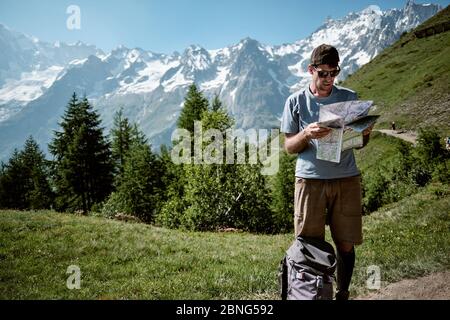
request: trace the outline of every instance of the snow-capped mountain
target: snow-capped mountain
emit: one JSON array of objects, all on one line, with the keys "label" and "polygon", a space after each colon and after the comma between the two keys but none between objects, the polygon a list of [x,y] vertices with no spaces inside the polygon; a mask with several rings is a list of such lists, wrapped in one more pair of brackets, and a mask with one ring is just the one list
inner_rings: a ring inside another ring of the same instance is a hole
[{"label": "snow-capped mountain", "polygon": [[71,64],[81,63],[86,58],[91,55],[96,55],[100,56],[104,53],[92,45],[87,45],[80,42],[73,44],[58,43],[51,44],[9,29],[0,23],[0,121],[6,120],[14,114],[18,112],[29,102],[38,98],[47,91],[57,78],[59,73],[66,67]]},{"label": "snow-capped mountain", "polygon": [[[9,29],[0,23],[0,84],[2,91],[9,82],[24,80],[34,80],[38,81],[42,79],[43,83],[53,83],[54,79],[59,72],[72,61],[86,58],[90,55],[96,55],[100,56],[104,53],[92,45],[87,45],[80,42],[73,44],[67,44],[58,42],[51,44]],[[28,100],[23,99],[18,101],[29,101],[36,97],[26,92]],[[6,101],[6,97],[0,94],[0,101]],[[17,97],[20,94],[16,93]]]},{"label": "snow-capped mountain", "polygon": [[409,0],[405,8],[382,11],[376,6],[370,6],[361,12],[351,13],[339,20],[328,20],[307,38],[294,43],[274,46],[263,44],[247,37],[235,45],[215,50],[208,50],[198,45],[191,45],[181,54],[176,52],[170,55],[155,53],[138,48],[130,49],[120,46],[107,55],[93,46],[80,43],[69,45],[61,43],[49,44],[8,29],[0,24],[0,159],[8,158],[13,148],[22,146],[28,136],[33,135],[44,150],[47,146],[73,92],[87,96],[101,115],[105,127],[110,129],[114,113],[122,107],[126,116],[141,127],[156,148],[162,143],[170,144],[170,137],[181,109],[188,86],[195,82],[208,98],[217,93],[240,129],[278,127],[284,102],[289,94],[305,86],[310,78],[306,71],[312,49],[322,43],[334,44],[340,52],[342,72],[340,79],[354,72],[399,38],[402,33],[412,28],[438,12],[441,8],[436,5],[418,5]]}]

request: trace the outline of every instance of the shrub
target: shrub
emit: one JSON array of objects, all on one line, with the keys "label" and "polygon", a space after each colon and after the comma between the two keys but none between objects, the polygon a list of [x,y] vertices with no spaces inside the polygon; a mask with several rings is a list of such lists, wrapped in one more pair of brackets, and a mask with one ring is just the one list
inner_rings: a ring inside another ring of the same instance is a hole
[{"label": "shrub", "polygon": [[368,213],[372,212],[384,205],[396,202],[416,192],[419,187],[423,187],[434,181],[445,183],[449,183],[450,179],[450,174],[448,169],[450,164],[450,160],[447,152],[440,143],[441,139],[438,134],[436,128],[428,128],[420,130],[416,149],[402,141],[397,142],[396,147],[396,155],[388,161],[373,169],[370,169],[363,173],[363,212]]},{"label": "shrub", "polygon": [[100,212],[101,216],[108,218],[113,218],[116,214],[125,212],[125,209],[123,204],[117,192],[112,192],[108,198],[105,202]]},{"label": "shrub", "polygon": [[183,197],[179,197],[178,195],[171,191],[169,191],[168,199],[162,207],[160,212],[156,215],[155,220],[155,224],[163,226],[170,228],[174,228],[172,229],[183,227],[184,224],[182,220],[183,220],[184,212],[187,207],[187,203],[185,202]]}]

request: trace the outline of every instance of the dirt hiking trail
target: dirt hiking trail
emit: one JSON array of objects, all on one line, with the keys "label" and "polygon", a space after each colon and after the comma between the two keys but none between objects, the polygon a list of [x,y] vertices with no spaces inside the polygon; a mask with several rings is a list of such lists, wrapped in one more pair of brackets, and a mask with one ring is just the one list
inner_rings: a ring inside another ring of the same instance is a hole
[{"label": "dirt hiking trail", "polygon": [[394,283],[392,283],[378,290],[363,296],[356,297],[355,300],[450,300],[450,271],[443,272],[435,273],[416,279],[407,279]]},{"label": "dirt hiking trail", "polygon": [[415,145],[416,144],[417,134],[414,132],[402,130],[391,130],[381,129],[379,130],[375,130],[373,131],[378,131],[385,134],[398,138],[411,143]]}]

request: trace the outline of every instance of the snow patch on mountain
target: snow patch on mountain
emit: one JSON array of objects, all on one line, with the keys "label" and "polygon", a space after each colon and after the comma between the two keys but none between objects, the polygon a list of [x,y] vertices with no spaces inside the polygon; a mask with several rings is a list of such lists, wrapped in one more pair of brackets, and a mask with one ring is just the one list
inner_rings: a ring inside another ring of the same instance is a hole
[{"label": "snow patch on mountain", "polygon": [[177,61],[173,61],[166,63],[160,60],[157,60],[146,63],[144,68],[138,71],[136,77],[133,78],[131,82],[123,84],[118,91],[119,94],[134,93],[149,93],[153,91],[160,86],[160,80],[162,77],[169,69],[177,67],[180,63]]},{"label": "snow patch on mountain", "polygon": [[70,62],[69,61],[69,66],[83,65],[88,59],[89,58],[84,58],[86,59],[76,59]]},{"label": "snow patch on mountain", "polygon": [[164,92],[170,92],[174,90],[176,88],[180,86],[185,86],[189,85],[193,83],[193,81],[186,78],[183,73],[183,68],[185,67],[180,67],[173,77],[163,82],[162,85],[164,88]]},{"label": "snow patch on mountain", "polygon": [[200,89],[204,91],[206,91],[219,88],[224,84],[230,72],[230,68],[225,66],[223,67],[218,67],[218,70],[216,74],[217,76],[212,80],[204,82],[200,84]]},{"label": "snow patch on mountain", "polygon": [[228,60],[231,56],[231,51],[230,47],[226,47],[224,48],[212,50],[208,50],[209,55],[212,63],[220,63]]},{"label": "snow patch on mountain", "polygon": [[211,59],[209,55],[208,51],[201,47],[196,45],[191,45],[193,46],[188,47],[184,53],[182,58],[182,62],[188,69],[193,70],[197,70],[201,71],[209,68],[211,64]]},{"label": "snow patch on mountain", "polygon": [[365,52],[359,52],[350,58],[353,60],[359,65],[363,65],[367,63],[371,60],[371,57]]},{"label": "snow patch on mountain", "polygon": [[8,102],[13,101],[21,103],[25,103],[36,99],[42,95],[54,82],[59,74],[64,68],[60,66],[53,66],[43,70],[34,70],[30,72],[26,72],[22,73],[19,79],[7,79],[5,84],[0,89],[0,104],[4,104]]}]

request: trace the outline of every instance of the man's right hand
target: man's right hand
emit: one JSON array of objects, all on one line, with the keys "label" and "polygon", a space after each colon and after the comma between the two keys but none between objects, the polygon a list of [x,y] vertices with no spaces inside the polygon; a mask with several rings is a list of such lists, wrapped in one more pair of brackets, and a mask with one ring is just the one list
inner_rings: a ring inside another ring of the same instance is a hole
[{"label": "man's right hand", "polygon": [[318,139],[322,138],[326,136],[330,133],[331,129],[330,128],[322,127],[316,122],[310,124],[302,131],[304,131],[306,136],[309,140],[312,139]]},{"label": "man's right hand", "polygon": [[324,137],[329,134],[331,130],[330,128],[326,128],[319,126],[317,122],[310,124],[304,129],[300,132],[291,134],[287,133],[285,135],[285,147],[286,151],[290,154],[300,153],[307,148],[311,139],[319,139]]}]

